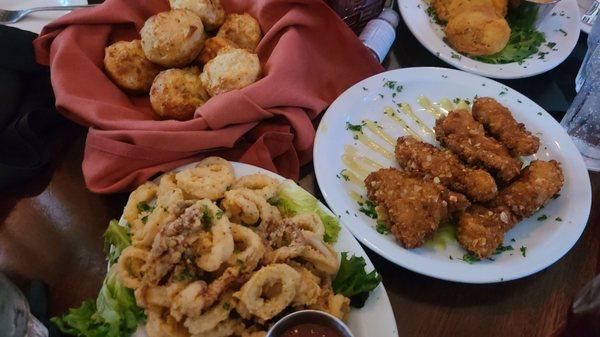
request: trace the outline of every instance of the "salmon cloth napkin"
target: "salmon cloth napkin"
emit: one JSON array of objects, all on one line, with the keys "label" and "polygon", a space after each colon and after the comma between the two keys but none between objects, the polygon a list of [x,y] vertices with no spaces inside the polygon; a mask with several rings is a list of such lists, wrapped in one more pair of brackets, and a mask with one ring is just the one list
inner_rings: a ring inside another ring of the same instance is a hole
[{"label": "salmon cloth napkin", "polygon": [[132,189],[157,174],[210,155],[217,155],[262,167],[293,179],[298,179],[300,166],[311,161],[315,130],[315,119],[339,94],[358,81],[383,70],[353,33],[322,0],[221,0],[227,12],[247,12],[259,21],[264,36],[257,49],[264,77],[247,87],[214,97],[196,110],[194,119],[188,121],[156,120],[147,96],[127,96],[103,72],[104,48],[115,41],[139,39],[139,31],[148,17],[170,8],[167,0],[108,0],[96,8],[75,11],[49,24],[34,43],[38,63],[49,65],[58,110],[61,114],[89,128],[82,167],[87,187],[94,192],[109,193]]}]

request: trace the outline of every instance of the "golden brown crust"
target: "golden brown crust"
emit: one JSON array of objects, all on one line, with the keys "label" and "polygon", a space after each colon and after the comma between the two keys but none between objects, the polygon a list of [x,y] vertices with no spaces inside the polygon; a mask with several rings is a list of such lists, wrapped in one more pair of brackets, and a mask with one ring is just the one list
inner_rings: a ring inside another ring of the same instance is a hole
[{"label": "golden brown crust", "polygon": [[523,156],[535,154],[539,147],[539,138],[533,135],[525,129],[524,124],[517,122],[513,117],[510,111],[491,97],[483,97],[475,100],[473,105],[472,112],[474,118],[478,121],[483,124],[487,131],[506,146],[514,156]]},{"label": "golden brown crust", "polygon": [[505,232],[516,224],[517,219],[510,211],[507,207],[499,206],[489,208],[479,205],[473,205],[459,215],[458,219],[457,238],[460,244],[466,249],[480,258],[485,258],[490,256],[503,241]]},{"label": "golden brown crust", "polygon": [[161,72],[156,78],[150,91],[150,99],[152,106],[155,111],[161,118],[166,119],[188,120],[192,118],[197,107],[201,106],[209,97],[202,85],[199,75],[199,69],[194,67],[183,69],[171,69]]},{"label": "golden brown crust", "polygon": [[202,49],[204,38],[204,30],[201,18],[192,11],[184,9],[174,9],[170,11],[158,13],[147,20],[140,32],[141,36],[143,51],[147,58],[153,62],[166,67],[179,67],[184,66],[190,63],[195,59]]},{"label": "golden brown crust", "polygon": [[219,53],[227,51],[235,48],[239,48],[235,43],[228,39],[220,37],[212,37],[205,41],[203,49],[198,57],[198,61],[204,64],[208,63],[211,60],[216,57]]},{"label": "golden brown crust", "polygon": [[445,29],[446,38],[451,46],[458,51],[472,55],[490,55],[501,51],[506,45],[509,39],[511,30],[506,20],[501,16],[496,13],[493,7],[470,7],[468,11],[463,11],[451,16]]},{"label": "golden brown crust", "polygon": [[395,150],[396,158],[402,168],[406,170],[421,172],[430,176],[434,179],[437,177],[444,186],[451,189],[464,194],[476,201],[486,201],[491,199],[497,195],[497,186],[492,176],[484,170],[467,168],[454,154],[449,151],[437,148],[430,144],[418,140],[409,136],[398,138]]},{"label": "golden brown crust", "polygon": [[205,64],[201,78],[203,84],[209,94],[213,96],[237,89],[240,89],[253,83],[259,78],[261,71],[260,63],[257,55],[249,52],[243,49],[232,49],[220,53],[214,58]]},{"label": "golden brown crust", "polygon": [[105,49],[104,66],[107,73],[112,80],[121,88],[130,92],[137,93],[146,93],[149,91],[153,81],[157,74],[161,71],[161,67],[149,61],[145,56],[142,49],[140,40],[134,40],[129,42],[125,41],[120,41],[112,44]]},{"label": "golden brown crust", "polygon": [[192,11],[200,17],[206,30],[211,31],[216,30],[221,25],[222,25],[225,19],[225,11],[220,2],[220,0],[168,0],[172,9],[187,9]]},{"label": "golden brown crust", "polygon": [[562,187],[564,182],[563,174],[560,166],[558,162],[554,160],[546,161],[536,160],[531,162],[529,166],[524,169],[522,175],[511,184],[499,192],[498,196],[493,202],[493,204],[506,206],[516,215],[521,219],[529,217],[534,213],[554,195],[558,193]]},{"label": "golden brown crust", "polygon": [[463,201],[467,202],[465,197],[458,198],[456,193],[451,193],[441,185],[425,179],[423,175],[415,172],[405,172],[390,168],[379,170],[370,174],[365,181],[369,199],[379,206],[383,206],[389,215],[390,228],[396,239],[406,248],[413,248],[422,245],[427,237],[431,235],[438,227],[440,222],[448,218],[450,211],[450,203],[457,205]]},{"label": "golden brown crust", "polygon": [[491,137],[486,136],[482,125],[474,119],[472,115],[466,110],[452,110],[448,115],[437,120],[435,125],[436,139],[466,162],[472,165],[484,167],[504,182],[509,182],[519,174],[521,166],[520,160],[511,156],[506,147]]},{"label": "golden brown crust", "polygon": [[217,36],[228,39],[232,41],[241,48],[245,49],[251,52],[254,52],[262,36],[261,29],[258,21],[248,14],[247,13],[239,14],[233,13],[227,15],[225,21],[218,31]]}]

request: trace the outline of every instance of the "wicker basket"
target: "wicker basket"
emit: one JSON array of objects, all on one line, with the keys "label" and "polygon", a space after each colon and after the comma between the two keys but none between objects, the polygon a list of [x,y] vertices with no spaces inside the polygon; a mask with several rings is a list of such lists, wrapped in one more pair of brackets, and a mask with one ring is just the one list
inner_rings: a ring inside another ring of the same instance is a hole
[{"label": "wicker basket", "polygon": [[358,34],[366,24],[370,20],[380,14],[384,6],[385,0],[325,0],[328,4],[350,27],[354,32]]}]

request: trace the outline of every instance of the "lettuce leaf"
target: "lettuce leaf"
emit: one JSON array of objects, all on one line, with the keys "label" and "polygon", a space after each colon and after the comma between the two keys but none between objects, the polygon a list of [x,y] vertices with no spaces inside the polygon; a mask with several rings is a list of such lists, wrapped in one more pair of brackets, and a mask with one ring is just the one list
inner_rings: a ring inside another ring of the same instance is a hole
[{"label": "lettuce leaf", "polygon": [[518,8],[510,10],[506,18],[511,29],[511,32],[508,43],[503,50],[495,54],[475,57],[478,61],[494,64],[500,64],[516,62],[521,62],[525,59],[538,52],[540,46],[545,40],[545,35],[535,29],[534,23],[537,16],[538,8],[536,4],[523,2]]},{"label": "lettuce leaf", "polygon": [[[104,250],[107,255],[107,259],[111,264],[115,262],[118,258],[123,250],[131,244],[131,240],[128,228],[123,226],[120,226],[118,220],[111,220],[107,229],[103,235],[104,241]],[[110,249],[112,245],[114,248]]]},{"label": "lettuce leaf", "polygon": [[352,306],[359,308],[363,307],[370,292],[378,286],[381,281],[381,275],[374,270],[369,273],[365,272],[366,263],[363,257],[359,257],[353,256],[348,258],[348,252],[341,252],[341,262],[339,270],[335,278],[332,283],[334,293],[343,295],[350,298]]},{"label": "lettuce leaf", "polygon": [[269,200],[272,204],[277,205],[281,212],[287,215],[293,215],[311,212],[315,212],[320,218],[324,224],[325,230],[324,240],[329,243],[333,243],[337,241],[338,235],[341,227],[337,218],[324,211],[320,206],[316,198],[292,181],[291,180],[287,180],[280,185],[277,197],[275,200]]},{"label": "lettuce leaf", "polygon": [[[145,315],[143,310],[137,306],[133,292],[120,283],[117,274],[117,268],[112,266],[106,276],[96,301],[88,300],[84,301],[80,307],[69,309],[68,313],[61,317],[54,317],[50,320],[64,333],[80,337],[119,337],[131,335],[136,329],[139,324],[145,321]],[[106,251],[110,262],[115,262],[123,250],[132,243],[127,228],[118,225],[117,220],[112,220],[104,235]]]}]

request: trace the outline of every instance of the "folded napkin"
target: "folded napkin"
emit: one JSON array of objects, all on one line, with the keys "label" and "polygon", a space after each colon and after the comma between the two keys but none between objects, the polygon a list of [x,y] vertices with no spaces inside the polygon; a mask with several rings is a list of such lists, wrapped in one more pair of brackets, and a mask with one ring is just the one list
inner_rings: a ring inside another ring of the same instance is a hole
[{"label": "folded napkin", "polygon": [[0,84],[0,150],[0,189],[6,188],[20,184],[39,172],[48,162],[50,158],[50,152],[47,144],[52,135],[55,128],[63,119],[56,113],[48,68],[40,65],[35,62],[32,42],[38,35],[15,28],[0,25]]},{"label": "folded napkin", "polygon": [[344,90],[360,80],[383,70],[353,33],[322,0],[221,0],[227,12],[248,12],[259,21],[264,35],[257,51],[263,70],[263,78],[250,86],[214,97],[196,110],[194,119],[188,121],[156,120],[146,96],[128,96],[112,83],[103,71],[104,48],[115,41],[139,38],[138,31],[149,16],[169,9],[168,0],[109,0],[95,8],[75,11],[46,26],[34,44],[38,61],[50,65],[58,110],[67,117],[89,128],[83,163],[83,172],[88,188],[95,192],[109,193],[133,188],[156,174],[210,155],[217,155],[262,167],[294,179],[298,178],[300,165],[310,162],[315,131],[315,119]]}]

